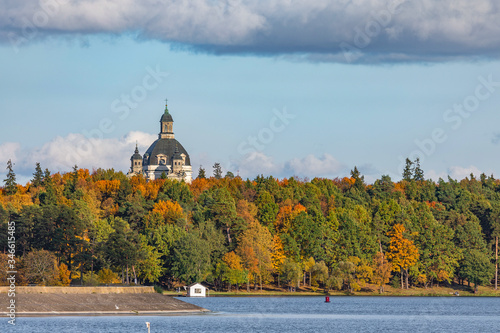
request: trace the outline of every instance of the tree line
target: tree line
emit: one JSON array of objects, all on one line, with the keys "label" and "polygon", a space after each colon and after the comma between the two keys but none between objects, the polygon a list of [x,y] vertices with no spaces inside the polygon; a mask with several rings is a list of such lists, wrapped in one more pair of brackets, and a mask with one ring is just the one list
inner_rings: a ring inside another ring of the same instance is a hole
[{"label": "tree line", "polygon": [[366,184],[356,166],[349,177],[302,179],[294,177],[282,179],[261,176],[245,180],[228,172],[224,177],[219,164],[214,165],[214,176],[208,178],[202,166],[192,184],[164,179],[148,181],[141,176],[127,177],[121,172],[99,169],[91,171],[75,166],[71,172],[54,174],[37,163],[32,180],[25,185],[17,184],[12,162],[7,163],[8,174],[0,191],[0,275],[6,275],[8,255],[7,224],[15,221],[18,284],[66,285],[73,283],[93,285],[111,283],[160,284],[169,289],[181,283],[204,282],[219,290],[244,287],[257,289],[265,285],[293,288],[300,286],[355,291],[374,284],[382,293],[387,283],[404,288],[412,286],[428,287],[438,284],[467,284],[472,287],[496,283],[496,254],[500,227],[500,181],[489,175],[470,176],[462,180],[425,180],[419,161],[407,161],[402,180],[395,183],[389,176],[383,176],[372,184]]}]

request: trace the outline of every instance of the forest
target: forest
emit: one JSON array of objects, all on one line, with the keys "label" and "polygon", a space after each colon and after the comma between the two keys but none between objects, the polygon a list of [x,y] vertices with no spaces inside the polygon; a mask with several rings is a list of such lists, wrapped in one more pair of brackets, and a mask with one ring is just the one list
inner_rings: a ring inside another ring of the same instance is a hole
[{"label": "forest", "polygon": [[[387,175],[368,185],[356,167],[345,178],[283,179],[262,176],[245,180],[228,172],[224,177],[218,162],[213,167],[213,175],[209,177],[201,166],[192,184],[170,180],[164,175],[159,179],[147,182],[142,176],[129,177],[112,169],[87,170],[76,167],[68,173],[52,173],[37,163],[31,181],[24,185],[18,184],[11,160],[7,165],[8,174],[0,191],[0,282],[5,285],[9,259],[15,259],[18,285],[98,285],[115,283],[157,285],[170,289],[195,282],[204,282],[214,290],[261,289],[265,286],[292,288],[303,286],[350,292],[362,290],[369,283],[382,293],[388,284],[400,288],[461,284],[473,287],[496,284],[497,247],[500,230],[500,180],[483,174],[458,181],[450,178],[436,181],[425,179],[419,161],[407,160],[402,180],[395,182]],[[8,237],[15,237],[15,252],[13,246]]]}]

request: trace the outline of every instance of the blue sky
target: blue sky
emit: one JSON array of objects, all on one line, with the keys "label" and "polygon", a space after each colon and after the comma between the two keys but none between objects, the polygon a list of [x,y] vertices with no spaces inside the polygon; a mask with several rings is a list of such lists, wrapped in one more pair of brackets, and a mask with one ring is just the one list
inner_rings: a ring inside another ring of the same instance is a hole
[{"label": "blue sky", "polygon": [[335,1],[271,1],[267,2],[225,1],[161,1],[159,6],[152,1],[88,1],[52,0],[45,3],[29,0],[20,4],[16,1],[0,0],[0,109],[1,115],[0,166],[12,158],[20,183],[30,180],[36,161],[53,172],[67,172],[73,164],[90,169],[100,167],[127,171],[136,141],[142,154],[157,136],[166,97],[173,118],[176,137],[190,153],[195,175],[200,164],[210,171],[214,162],[220,162],[224,169],[252,178],[259,174],[281,177],[344,177],[356,165],[370,182],[387,173],[396,180],[400,178],[402,159],[420,157],[426,176],[435,180],[448,175],[460,179],[472,173],[500,174],[500,111],[500,36],[500,15],[495,1],[478,1],[475,6],[449,1]]}]

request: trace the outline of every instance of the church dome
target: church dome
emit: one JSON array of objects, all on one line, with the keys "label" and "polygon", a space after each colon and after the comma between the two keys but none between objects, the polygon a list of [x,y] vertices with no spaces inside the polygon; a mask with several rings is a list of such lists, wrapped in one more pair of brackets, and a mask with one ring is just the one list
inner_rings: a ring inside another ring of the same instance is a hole
[{"label": "church dome", "polygon": [[184,148],[176,139],[164,138],[160,138],[155,141],[147,150],[145,156],[146,159],[145,164],[150,165],[154,165],[158,164],[156,160],[156,155],[164,155],[168,156],[169,160],[173,159],[176,154],[176,148],[178,151],[178,156],[183,153],[185,156],[185,165],[190,166],[190,158],[187,152]]}]

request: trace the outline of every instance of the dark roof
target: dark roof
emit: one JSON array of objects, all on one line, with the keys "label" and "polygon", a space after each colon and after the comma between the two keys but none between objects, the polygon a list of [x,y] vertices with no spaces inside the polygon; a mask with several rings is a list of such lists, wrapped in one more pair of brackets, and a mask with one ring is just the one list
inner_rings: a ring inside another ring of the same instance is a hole
[{"label": "dark roof", "polygon": [[142,156],[139,153],[139,152],[137,145],[134,153],[131,158],[131,160],[142,160]]},{"label": "dark roof", "polygon": [[160,122],[173,122],[173,119],[171,115],[168,111],[167,109],[164,114],[162,116],[160,120]]},{"label": "dark roof", "polygon": [[190,165],[190,159],[189,155],[182,145],[175,139],[161,138],[163,139],[158,139],[150,146],[146,152],[147,156],[147,161],[146,159],[145,164],[150,165],[150,158],[155,158],[155,156],[159,154],[164,154],[170,158],[174,158],[173,157],[176,152],[176,146],[180,154],[185,154],[186,156],[185,161],[185,165]]}]

